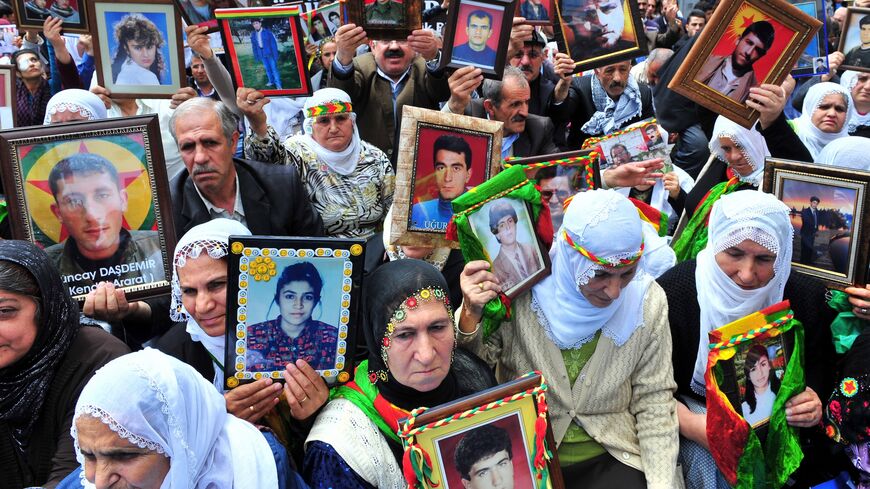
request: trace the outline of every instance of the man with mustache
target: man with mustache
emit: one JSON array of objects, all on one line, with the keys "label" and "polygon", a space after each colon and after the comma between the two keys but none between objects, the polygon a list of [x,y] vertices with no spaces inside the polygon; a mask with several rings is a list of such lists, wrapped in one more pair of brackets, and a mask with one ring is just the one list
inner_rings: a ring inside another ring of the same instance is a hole
[{"label": "man with mustache", "polygon": [[747,27],[740,36],[733,51],[729,56],[711,55],[696,75],[695,80],[724,95],[740,103],[744,102],[749,94],[749,90],[759,84],[753,69],[754,63],[764,56],[774,43],[775,33],[773,26],[768,22],[763,20],[755,22]]}]

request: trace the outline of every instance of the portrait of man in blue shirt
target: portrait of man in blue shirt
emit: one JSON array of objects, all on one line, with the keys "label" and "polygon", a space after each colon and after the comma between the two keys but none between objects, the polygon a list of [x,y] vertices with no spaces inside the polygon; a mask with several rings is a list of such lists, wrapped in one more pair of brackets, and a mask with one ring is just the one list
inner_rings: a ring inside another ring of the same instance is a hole
[{"label": "portrait of man in blue shirt", "polygon": [[463,194],[472,174],[472,150],[467,141],[461,137],[452,135],[442,135],[436,139],[433,145],[433,157],[436,183],[438,190],[438,198],[414,204],[412,208],[411,225],[411,230],[444,231],[453,214],[451,201]]},{"label": "portrait of man in blue shirt", "polygon": [[494,67],[496,60],[496,51],[488,46],[487,43],[493,33],[493,16],[489,13],[483,10],[473,10],[468,14],[466,25],[467,42],[454,47],[452,54],[452,60],[484,67]]}]

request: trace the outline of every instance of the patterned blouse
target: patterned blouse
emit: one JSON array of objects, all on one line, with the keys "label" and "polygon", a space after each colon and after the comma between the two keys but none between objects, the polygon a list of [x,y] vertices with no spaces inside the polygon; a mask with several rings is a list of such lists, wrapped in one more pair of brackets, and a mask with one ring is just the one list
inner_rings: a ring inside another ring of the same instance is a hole
[{"label": "patterned blouse", "polygon": [[274,319],[248,326],[247,336],[248,352],[246,360],[248,368],[253,371],[282,371],[287,364],[301,358],[306,360],[314,370],[325,370],[334,368],[338,341],[338,328],[320,321],[310,320],[296,338],[291,338],[281,329],[282,318],[279,316]]},{"label": "patterned blouse", "polygon": [[301,142],[301,136],[290,137],[282,146],[274,129],[270,125],[266,137],[260,138],[251,133],[245,143],[246,157],[259,161],[295,165],[313,206],[321,215],[327,236],[342,238],[369,238],[379,231],[392,202],[395,182],[394,172],[388,159],[382,151],[365,141],[361,141],[360,161],[352,173],[345,176],[333,171],[324,163],[319,160],[316,154]]}]

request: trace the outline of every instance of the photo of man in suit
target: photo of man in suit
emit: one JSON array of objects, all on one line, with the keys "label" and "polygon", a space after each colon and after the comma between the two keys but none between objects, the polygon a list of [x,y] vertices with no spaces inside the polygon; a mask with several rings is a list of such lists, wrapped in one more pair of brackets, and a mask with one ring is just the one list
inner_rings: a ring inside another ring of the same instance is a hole
[{"label": "photo of man in suit", "polygon": [[870,67],[870,15],[864,15],[858,22],[860,38],[860,43],[847,51],[845,57],[844,65],[849,66],[866,67]]},{"label": "photo of man in suit", "polygon": [[367,24],[380,25],[398,25],[404,22],[404,9],[402,4],[393,0],[376,0],[365,7],[365,16]]},{"label": "photo of man in suit", "polygon": [[514,469],[512,460],[513,456],[510,437],[506,430],[492,425],[485,425],[468,432],[458,443],[454,452],[454,464],[461,477],[462,486],[466,489],[514,489]]},{"label": "photo of man in suit", "polygon": [[813,265],[816,257],[815,240],[819,225],[818,214],[818,206],[821,200],[816,196],[810,197],[810,207],[804,208],[801,212],[801,220],[802,222],[800,231],[801,243],[801,249],[799,263],[807,265]]},{"label": "photo of man in suit", "polygon": [[452,200],[463,194],[472,175],[472,151],[468,142],[459,136],[445,134],[438,137],[433,144],[433,158],[436,184],[438,189],[438,198],[416,203],[412,206],[411,223],[411,228],[432,231],[444,231],[453,214]]},{"label": "photo of man in suit", "polygon": [[467,18],[466,25],[467,43],[453,47],[452,60],[485,67],[494,67],[496,60],[496,54],[495,50],[489,47],[487,43],[493,33],[493,16],[489,13],[483,10],[475,10],[470,12]]},{"label": "photo of man in suit", "polygon": [[277,39],[270,29],[263,27],[261,19],[253,19],[252,24],[253,31],[251,34],[251,41],[254,58],[263,65],[268,79],[267,88],[270,84],[275,89],[282,89],[282,85],[278,68],[278,59],[279,55]]},{"label": "photo of man in suit", "polygon": [[764,56],[774,43],[775,33],[773,25],[763,20],[750,24],[742,33],[730,55],[711,55],[697,74],[695,80],[740,103],[744,102],[748,96],[750,88],[759,85],[753,67],[754,63]]},{"label": "photo of man in suit", "polygon": [[489,214],[489,226],[490,230],[500,245],[498,253],[493,261],[493,272],[499,280],[502,290],[506,292],[532,275],[541,268],[533,244],[519,242],[517,234],[518,216],[516,210],[509,199],[499,199],[490,205]]}]

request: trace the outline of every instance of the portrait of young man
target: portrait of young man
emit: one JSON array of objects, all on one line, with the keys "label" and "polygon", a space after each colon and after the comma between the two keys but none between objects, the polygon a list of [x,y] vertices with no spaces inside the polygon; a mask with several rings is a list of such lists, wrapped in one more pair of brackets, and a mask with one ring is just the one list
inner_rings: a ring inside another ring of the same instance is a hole
[{"label": "portrait of young man", "polygon": [[[528,278],[541,268],[539,263],[534,245],[520,240],[518,230],[520,222],[517,212],[509,199],[499,199],[490,205],[488,213],[490,231],[495,237],[499,245],[498,251],[493,262],[493,272],[499,280],[502,290],[506,292]],[[490,255],[494,254],[494,250],[490,250]]]},{"label": "portrait of young man", "polygon": [[469,12],[465,24],[467,42],[453,47],[452,60],[484,67],[495,67],[497,52],[486,44],[493,35],[494,23],[494,18],[492,14],[484,10],[476,9]]},{"label": "portrait of young man", "polygon": [[773,24],[764,20],[751,23],[742,33],[738,39],[733,50],[730,55],[711,55],[704,64],[696,75],[695,80],[740,103],[744,102],[748,96],[750,88],[758,86],[760,82],[754,71],[754,64],[765,55],[774,43],[775,31]]},{"label": "portrait of young man", "polygon": [[398,26],[404,22],[404,8],[403,4],[394,0],[375,0],[365,6],[365,19],[368,24],[377,25],[383,25]]},{"label": "portrait of young man", "polygon": [[636,41],[623,38],[626,20],[624,12],[624,0],[564,0],[561,12],[564,23],[567,28],[566,39],[571,55],[575,60],[592,58],[617,52],[637,46]]},{"label": "portrait of young man", "polygon": [[471,147],[465,139],[459,136],[446,134],[438,137],[434,142],[432,150],[436,185],[438,190],[438,197],[427,201],[415,203],[412,208],[411,219],[411,229],[431,231],[444,231],[453,214],[452,205],[452,200],[460,196],[465,192],[472,175],[472,152]]},{"label": "portrait of young man", "polygon": [[266,87],[270,87],[274,89],[282,89],[282,85],[278,65],[279,52],[277,39],[270,29],[263,25],[262,19],[255,19],[251,21],[252,30],[250,36],[254,57],[257,62],[262,63],[268,80]]},{"label": "portrait of young man", "polygon": [[512,459],[513,455],[510,438],[506,430],[490,424],[471,430],[460,440],[455,449],[453,458],[455,466],[461,477],[461,482],[464,489],[514,489],[514,469]]},{"label": "portrait of young man", "polygon": [[820,201],[819,197],[815,196],[811,196],[809,202],[809,207],[805,208],[801,211],[801,219],[802,223],[800,228],[801,248],[799,262],[806,265],[814,265],[816,257],[815,239],[819,229],[818,208]]},{"label": "portrait of young man", "polygon": [[848,50],[845,54],[845,60],[843,64],[846,66],[853,66],[857,67],[870,68],[870,15],[863,15],[858,22],[859,34],[860,43]]}]

